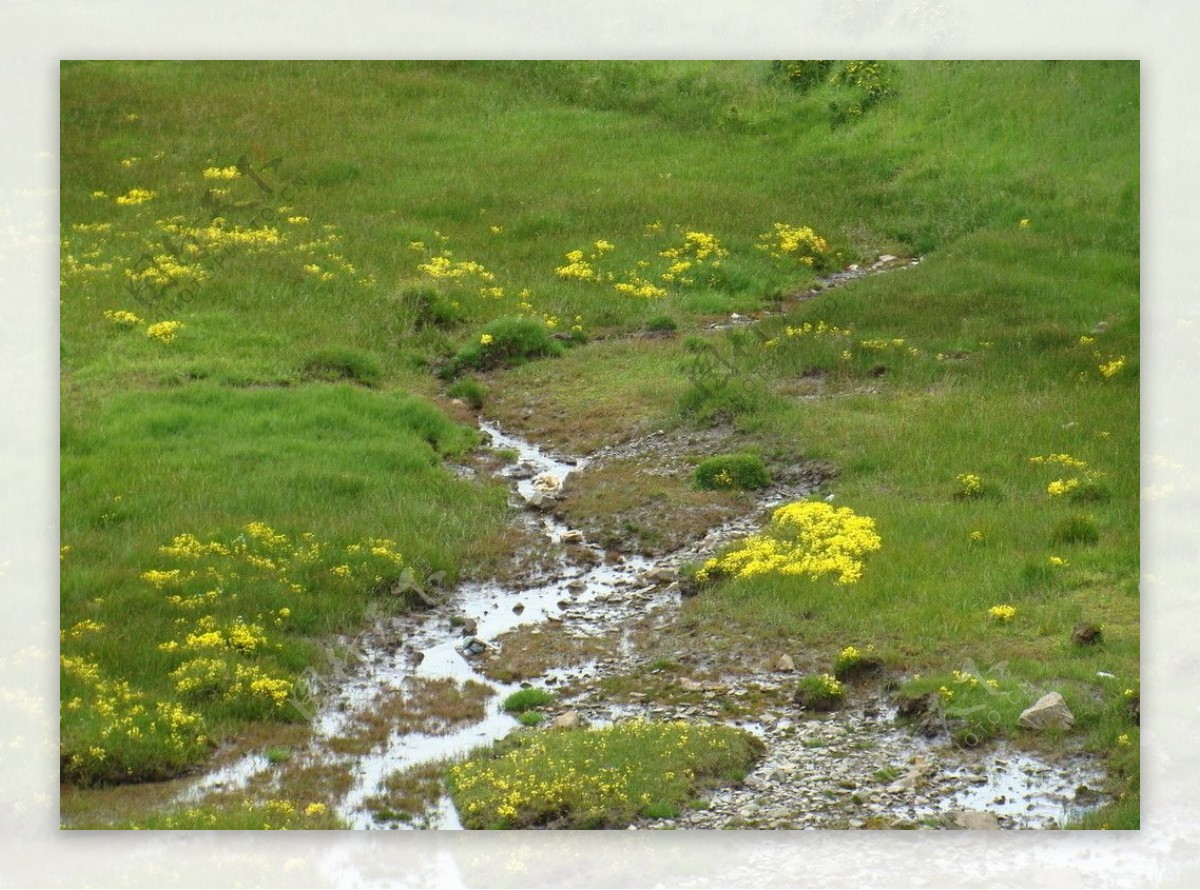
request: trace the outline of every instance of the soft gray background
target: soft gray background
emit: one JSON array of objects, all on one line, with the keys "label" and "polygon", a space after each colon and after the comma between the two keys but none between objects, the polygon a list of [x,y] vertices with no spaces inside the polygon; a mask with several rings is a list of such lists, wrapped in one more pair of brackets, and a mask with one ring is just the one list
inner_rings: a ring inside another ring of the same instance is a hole
[{"label": "soft gray background", "polygon": [[[1198,409],[1195,379],[1200,331],[1196,294],[1198,143],[1196,38],[1200,36],[1200,4],[1189,0],[739,0],[579,2],[572,0],[285,2],[129,0],[0,0],[0,270],[3,418],[0,451],[0,728],[0,885],[36,887],[282,886],[751,887],[800,886],[1200,886],[1196,654],[1197,450],[1192,441]],[[362,834],[58,832],[57,828],[57,289],[58,67],[59,58],[548,58],[866,58],[1132,58],[1142,60],[1143,156],[1143,573],[1144,829],[1135,833],[855,833],[679,832]]]}]

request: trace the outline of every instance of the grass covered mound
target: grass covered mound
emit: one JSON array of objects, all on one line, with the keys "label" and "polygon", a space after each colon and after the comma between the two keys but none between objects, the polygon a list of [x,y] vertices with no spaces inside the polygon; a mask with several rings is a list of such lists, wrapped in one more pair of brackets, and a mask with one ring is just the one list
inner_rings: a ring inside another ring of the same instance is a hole
[{"label": "grass covered mound", "polygon": [[706,789],[741,780],[763,751],[761,742],[745,731],[729,727],[678,722],[660,723],[636,720],[598,729],[517,733],[450,769],[448,786],[465,828],[516,828],[549,827],[561,829],[623,828],[639,817],[670,818],[699,797]]}]

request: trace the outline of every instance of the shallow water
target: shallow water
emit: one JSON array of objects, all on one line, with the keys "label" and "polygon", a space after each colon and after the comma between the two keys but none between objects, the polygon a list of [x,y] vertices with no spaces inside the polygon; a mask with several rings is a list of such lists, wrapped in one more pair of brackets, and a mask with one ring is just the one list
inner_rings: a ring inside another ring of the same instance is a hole
[{"label": "shallow water", "polygon": [[[519,591],[493,582],[466,583],[454,591],[446,604],[431,610],[383,620],[350,644],[356,656],[337,672],[313,721],[312,738],[306,749],[292,754],[298,764],[345,763],[353,782],[335,810],[353,828],[461,829],[455,809],[446,797],[415,823],[377,822],[366,801],[383,792],[388,777],[410,768],[462,756],[507,735],[520,724],[502,709],[502,701],[521,685],[495,682],[476,670],[477,660],[462,649],[468,638],[448,620],[452,615],[476,621],[474,637],[491,644],[514,628],[562,620],[578,635],[616,635],[634,619],[654,610],[678,609],[679,593],[671,587],[644,583],[644,574],[657,563],[639,555],[608,562],[602,549],[584,542],[597,556],[594,566],[561,560],[551,579]],[[985,810],[1001,817],[1005,827],[1044,827],[1062,823],[1076,805],[1076,787],[1099,784],[1104,776],[1090,761],[1079,759],[1051,764],[1004,746],[987,753],[935,749],[886,720],[866,719],[851,710],[818,720],[782,711],[763,715],[762,721],[731,721],[764,739],[768,751],[744,787],[714,794],[714,814],[756,798],[799,807],[794,793],[767,780],[774,770],[804,768],[818,756],[802,746],[821,734],[866,733],[877,749],[842,760],[868,777],[883,764],[882,755],[900,763],[904,758],[936,753],[941,773],[934,796],[917,801],[886,795],[865,805],[868,814],[916,820],[958,809]],[[335,752],[333,743],[347,734],[357,718],[370,713],[382,695],[403,693],[418,681],[431,679],[480,682],[492,690],[483,719],[446,734],[393,731],[366,755],[350,756]],[[480,426],[496,449],[512,449],[519,457],[501,473],[513,477],[514,503],[521,505],[545,489],[556,489],[587,462],[561,459],[486,422]],[[181,799],[196,801],[209,791],[238,789],[253,781],[270,780],[273,765],[264,754],[252,753],[208,774],[189,787]],[[638,716],[662,717],[671,709],[653,705],[588,703],[587,719],[593,726]],[[595,662],[545,674],[541,682],[558,684],[599,674],[605,664]],[[548,547],[556,548],[571,529],[547,513],[537,518]],[[752,520],[744,517],[709,535],[709,543],[749,526]],[[811,782],[835,781],[815,765]],[[821,827],[818,814],[812,814],[803,827]],[[720,827],[703,823],[679,827]]]}]

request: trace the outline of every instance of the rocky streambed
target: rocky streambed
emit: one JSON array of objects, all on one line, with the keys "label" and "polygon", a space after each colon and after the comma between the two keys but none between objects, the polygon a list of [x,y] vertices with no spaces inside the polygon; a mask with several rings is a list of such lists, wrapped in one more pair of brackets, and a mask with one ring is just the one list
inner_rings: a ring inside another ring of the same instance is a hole
[{"label": "rocky streambed", "polygon": [[855,828],[1054,828],[1078,811],[1098,804],[1104,775],[1099,763],[1081,756],[1046,761],[1006,744],[969,749],[917,735],[896,723],[896,710],[878,682],[851,687],[846,707],[828,716],[807,712],[793,702],[800,653],[767,652],[748,639],[742,652],[714,651],[677,628],[683,594],[676,569],[759,525],[765,509],[812,493],[815,480],[802,474],[763,492],[754,509],[724,522],[700,538],[656,557],[614,553],[557,517],[553,511],[569,477],[589,465],[588,459],[565,459],[485,423],[493,448],[517,455],[501,472],[512,480],[513,496],[544,550],[538,575],[516,584],[491,581],[464,584],[446,596],[428,597],[430,608],[377,618],[364,633],[335,647],[333,666],[317,682],[311,737],[281,761],[262,752],[241,756],[192,783],[181,796],[188,802],[230,792],[272,793],[304,783],[337,802],[337,812],[352,828],[460,829],[459,818],[436,778],[446,762],[521,728],[500,703],[522,686],[541,686],[556,694],[544,717],[557,726],[601,725],[632,718],[725,722],[761,737],[767,753],[743,783],[711,794],[705,806],[672,819],[642,820],[629,828],[746,829]]}]

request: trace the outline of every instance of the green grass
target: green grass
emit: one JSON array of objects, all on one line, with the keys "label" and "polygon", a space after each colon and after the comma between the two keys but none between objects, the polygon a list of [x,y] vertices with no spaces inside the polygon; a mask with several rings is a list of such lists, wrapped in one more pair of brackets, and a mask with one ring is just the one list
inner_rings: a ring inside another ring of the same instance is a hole
[{"label": "green grass", "polygon": [[512,712],[524,712],[553,702],[554,698],[553,694],[544,689],[534,687],[530,687],[515,692],[508,696],[503,703],[504,710]]},{"label": "green grass", "polygon": [[[370,537],[393,540],[406,566],[456,577],[495,565],[506,545],[504,490],[454,478],[443,462],[462,459],[477,440],[438,410],[446,392],[436,370],[476,368],[488,412],[552,444],[581,452],[648,430],[730,422],[773,467],[814,459],[835,467],[836,502],[875,519],[884,544],[853,586],[776,577],[724,582],[687,603],[685,621],[748,628],[757,638],[789,637],[829,654],[872,643],[887,665],[945,683],[966,663],[1003,665],[1015,688],[1060,688],[1081,721],[1074,737],[1112,757],[1124,826],[1137,808],[1136,748],[1115,745],[1129,721],[1097,669],[1138,686],[1139,72],[1133,62],[894,62],[885,66],[890,95],[843,122],[831,120],[830,102],[853,103],[853,88],[828,84],[800,94],[762,62],[86,62],[62,67],[62,603],[65,654],[98,666],[109,698],[129,682],[128,707],[180,703],[205,719],[183,748],[161,750],[147,776],[176,772],[204,757],[208,742],[246,721],[215,700],[179,702],[160,643],[173,638],[175,615],[139,576],[160,564],[158,548],[184,532],[228,542],[257,520],[297,541],[307,531],[334,551]],[[344,593],[316,576],[291,580],[312,593],[305,608],[263,586],[218,621],[292,608],[282,655],[241,661],[289,678],[315,662],[322,635],[359,624],[373,598],[368,585]],[[813,284],[811,269],[757,248],[776,223],[811,227],[844,262],[922,255],[922,264],[791,301]],[[692,284],[661,279],[692,231],[713,236],[725,254],[695,266]],[[103,727],[74,708],[63,710],[65,758],[98,745]],[[520,368],[485,360],[483,334],[511,336]],[[712,321],[768,310],[784,314],[728,334],[708,331]],[[1079,620],[1104,625],[1104,643],[1081,651],[1069,638]],[[556,273],[578,249],[597,274],[585,280]],[[978,474],[989,497],[954,498],[960,474]],[[1064,452],[1087,463],[1086,471],[1029,460]],[[1018,609],[1011,623],[988,623],[986,609],[1005,602]],[[145,333],[163,320],[183,323],[169,343]],[[665,296],[629,297],[617,284],[662,286]],[[243,175],[225,181],[203,173],[242,161]],[[117,204],[136,187],[157,193],[143,204]],[[1075,476],[1080,485],[1058,498],[1047,487]],[[481,393],[465,381],[454,394],[475,405]],[[104,315],[119,309],[137,316],[131,325]]]}]

